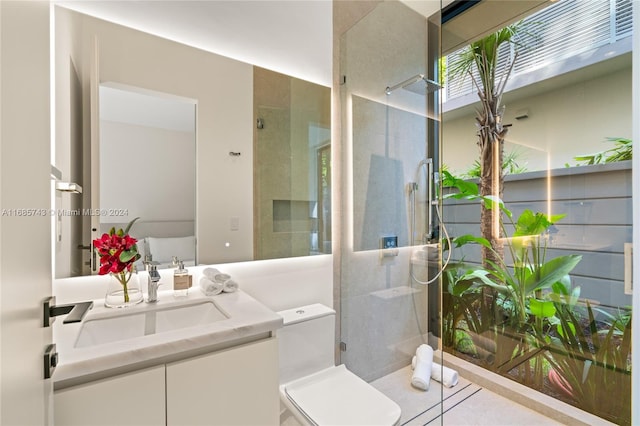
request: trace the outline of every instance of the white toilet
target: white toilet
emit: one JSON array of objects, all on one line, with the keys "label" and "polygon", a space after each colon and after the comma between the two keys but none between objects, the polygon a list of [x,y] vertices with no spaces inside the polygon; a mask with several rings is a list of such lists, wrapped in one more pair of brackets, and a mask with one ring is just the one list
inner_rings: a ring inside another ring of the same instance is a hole
[{"label": "white toilet", "polygon": [[283,403],[303,425],[335,425],[348,426],[365,425],[369,426],[378,425],[392,426],[399,422],[401,411],[399,406],[379,391],[351,372],[343,365],[335,366],[334,359],[335,311],[321,304],[315,304],[278,312],[283,317],[284,327],[278,331],[280,370],[280,396]]}]

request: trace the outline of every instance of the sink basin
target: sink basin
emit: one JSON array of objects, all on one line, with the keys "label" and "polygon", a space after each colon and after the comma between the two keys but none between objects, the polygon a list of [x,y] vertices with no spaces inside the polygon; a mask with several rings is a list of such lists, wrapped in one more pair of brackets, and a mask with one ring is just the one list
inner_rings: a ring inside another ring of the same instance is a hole
[{"label": "sink basin", "polygon": [[197,301],[196,303],[184,304],[175,304],[162,307],[152,308],[141,311],[134,311],[102,318],[89,318],[84,321],[79,332],[75,344],[76,348],[86,347],[130,339],[207,324],[228,319],[229,317],[223,312],[211,301]]}]

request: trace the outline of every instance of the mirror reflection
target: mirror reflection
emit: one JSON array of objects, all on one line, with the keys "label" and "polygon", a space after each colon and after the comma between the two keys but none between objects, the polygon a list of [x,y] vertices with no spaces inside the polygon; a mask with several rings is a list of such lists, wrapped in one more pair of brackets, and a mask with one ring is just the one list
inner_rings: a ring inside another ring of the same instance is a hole
[{"label": "mirror reflection", "polygon": [[131,229],[130,234],[138,240],[138,248],[141,258],[136,265],[139,271],[144,269],[143,260],[152,261],[160,268],[171,267],[173,257],[180,259],[188,266],[196,264],[195,225],[195,191],[196,105],[194,101],[164,94],[145,92],[137,88],[102,83],[100,87],[99,209],[113,213],[109,215],[99,215],[101,233],[108,233],[111,228],[124,229],[128,223],[136,217],[140,218]]},{"label": "mirror reflection", "polygon": [[[66,210],[66,203],[82,199],[82,208],[112,209],[112,214],[89,217],[63,216],[59,222],[55,253],[57,278],[94,273],[90,242],[113,226],[124,228],[131,219],[140,217],[130,232],[142,242],[138,248],[163,267],[170,266],[174,255],[189,264],[213,264],[331,253],[331,198],[330,88],[325,87],[129,28],[61,8],[56,10],[56,59],[61,69],[56,72],[56,93],[67,93],[75,72],[78,83],[70,86],[80,94],[69,100],[71,108],[56,108],[56,129],[73,127],[67,109],[77,114],[82,156],[74,164],[81,163],[82,174],[68,174],[65,162],[58,161],[64,177],[84,186],[84,194],[59,196],[56,206]],[[78,150],[67,142],[70,138],[61,134],[55,146],[56,156],[65,160]],[[74,222],[82,221],[81,242],[69,237]],[[115,92],[125,97],[117,106],[108,107]],[[151,112],[167,107],[163,115],[150,120]],[[185,109],[188,120],[178,120],[180,107]],[[82,273],[65,265],[82,265]],[[75,43],[75,40],[92,40],[96,43]]]},{"label": "mirror reflection", "polygon": [[256,127],[254,135],[254,205],[255,259],[265,259],[312,255],[331,252],[330,159],[330,90],[325,87],[264,69],[254,67],[254,108]]},{"label": "mirror reflection", "polygon": [[[151,262],[161,269],[173,267],[173,258],[181,259],[186,266],[197,265],[196,224],[196,101],[179,97],[115,83],[102,83],[99,92],[100,137],[99,142],[99,174],[93,178],[98,185],[99,203],[93,210],[109,211],[109,215],[99,215],[99,233],[107,233],[112,227],[124,229],[132,219],[139,218],[129,232],[137,240],[141,258],[136,265],[139,271],[145,269],[144,261]],[[330,119],[330,90],[326,87],[261,68],[254,67],[254,253],[253,260],[305,256],[331,252]],[[229,225],[232,231],[240,225],[231,217]],[[241,152],[230,151],[229,157],[242,156]],[[125,167],[135,158],[134,167]]]}]

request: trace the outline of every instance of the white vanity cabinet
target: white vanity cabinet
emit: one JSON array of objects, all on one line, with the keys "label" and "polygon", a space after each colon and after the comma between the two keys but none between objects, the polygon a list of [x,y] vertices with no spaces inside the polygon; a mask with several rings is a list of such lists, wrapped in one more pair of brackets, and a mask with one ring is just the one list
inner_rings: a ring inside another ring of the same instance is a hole
[{"label": "white vanity cabinet", "polygon": [[168,364],[166,368],[167,400],[167,426],[189,425],[245,425],[249,426],[268,425],[279,425],[278,362],[278,348],[276,337],[201,356]]},{"label": "white vanity cabinet", "polygon": [[147,369],[104,379],[60,390],[54,392],[54,424],[58,426],[87,426],[91,425],[118,426],[157,426],[165,424],[165,366],[161,365]]},{"label": "white vanity cabinet", "polygon": [[159,292],[158,302],[141,304],[121,310],[107,309],[99,299],[81,322],[68,324],[58,321],[54,326],[54,338],[59,352],[59,361],[54,374],[54,417],[56,426],[73,425],[145,426],[150,425],[190,426],[279,425],[279,372],[277,332],[283,325],[283,318],[241,290],[209,297],[198,291],[179,299],[174,298],[171,291]]},{"label": "white vanity cabinet", "polygon": [[221,426],[242,425],[251,426],[279,424],[278,363],[278,345],[275,336],[206,354],[59,390],[54,392],[54,413],[56,426],[89,425],[124,426],[167,425],[171,426],[198,425]]}]

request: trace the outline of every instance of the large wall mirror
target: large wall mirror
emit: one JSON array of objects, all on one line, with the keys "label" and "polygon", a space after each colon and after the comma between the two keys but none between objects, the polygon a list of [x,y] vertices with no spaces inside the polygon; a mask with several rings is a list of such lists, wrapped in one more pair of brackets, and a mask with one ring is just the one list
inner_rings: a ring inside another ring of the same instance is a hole
[{"label": "large wall mirror", "polygon": [[[56,8],[56,61],[60,64],[71,63],[70,71],[77,72],[82,98],[71,99],[70,111],[81,111],[83,126],[83,175],[79,182],[84,188],[81,206],[110,212],[98,217],[62,217],[55,252],[56,278],[95,273],[89,242],[112,227],[123,227],[134,217],[140,217],[130,232],[141,241],[138,248],[162,267],[170,267],[173,255],[190,264],[212,264],[313,255],[331,253],[331,195],[330,88],[244,63],[65,9]],[[73,221],[83,222],[82,243],[69,244],[66,229],[74,228]],[[69,77],[57,67],[57,93],[68,92]],[[56,109],[56,124],[60,130],[69,125],[63,109]],[[55,144],[58,158],[74,150],[63,142]],[[80,273],[69,265],[83,264]]]}]

